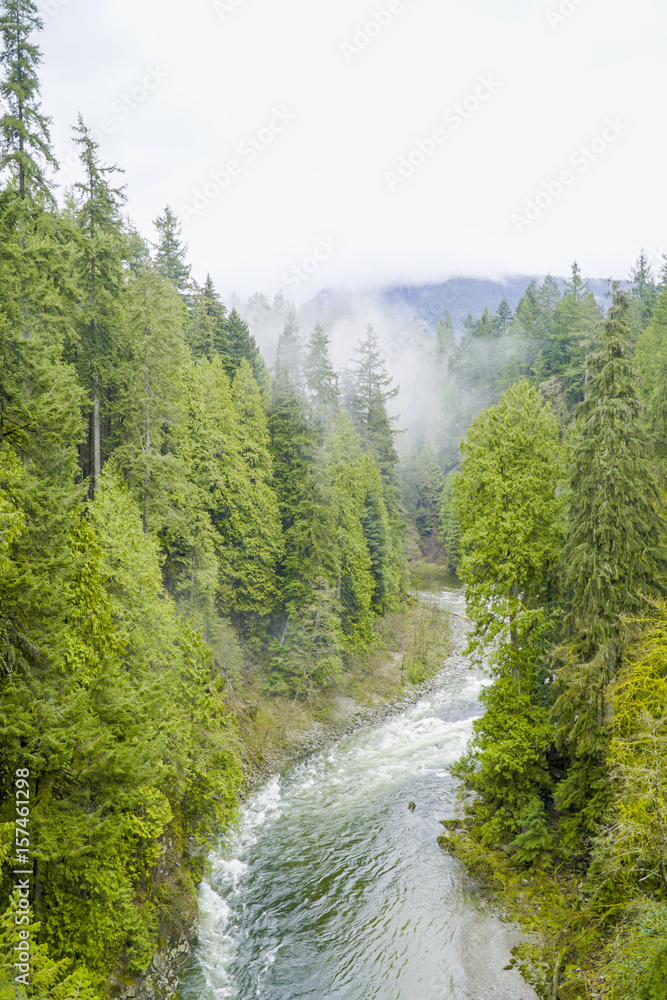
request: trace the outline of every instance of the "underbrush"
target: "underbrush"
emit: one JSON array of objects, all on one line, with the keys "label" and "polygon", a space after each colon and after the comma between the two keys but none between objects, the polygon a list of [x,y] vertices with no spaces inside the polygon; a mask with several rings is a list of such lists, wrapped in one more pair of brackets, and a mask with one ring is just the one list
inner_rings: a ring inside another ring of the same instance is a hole
[{"label": "underbrush", "polygon": [[246,768],[246,785],[270,771],[275,771],[300,747],[315,749],[325,730],[335,732],[347,729],[356,716],[375,706],[379,707],[397,700],[440,670],[452,646],[447,615],[434,605],[423,605],[413,601],[396,612],[386,615],[375,623],[372,647],[368,651],[343,654],[340,671],[323,684],[311,683],[295,684],[293,689],[272,695],[266,684],[266,672],[257,667],[247,671],[231,692],[229,704],[237,716]]}]

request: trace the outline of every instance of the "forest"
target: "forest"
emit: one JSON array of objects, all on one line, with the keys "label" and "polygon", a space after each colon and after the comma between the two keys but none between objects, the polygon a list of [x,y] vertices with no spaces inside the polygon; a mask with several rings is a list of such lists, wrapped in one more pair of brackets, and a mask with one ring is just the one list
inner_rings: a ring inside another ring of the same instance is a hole
[{"label": "forest", "polygon": [[[161,940],[193,916],[206,839],[234,815],[241,778],[239,747],[227,694],[250,662],[261,670],[265,690],[296,696],[312,685],[327,686],[342,672],[346,656],[369,648],[375,618],[395,606],[408,587],[393,429],[385,404],[394,396],[372,327],[363,332],[350,370],[340,380],[330,363],[327,334],[317,325],[303,344],[292,314],[283,329],[271,375],[241,314],[227,311],[208,277],[201,286],[191,280],[177,220],[169,207],[155,221],[157,241],[151,245],[123,216],[124,197],[117,170],[100,162],[97,145],[82,119],[73,127],[84,177],[58,202],[47,178],[53,161],[48,122],[40,113],[36,5],[12,0],[3,4],[3,96],[8,109],[2,118],[0,398],[0,605],[3,912],[0,935],[4,956],[12,956],[23,920],[22,885],[11,872],[30,873],[30,996],[96,997],[146,968]],[[2,997],[16,995],[11,958],[3,967]]]},{"label": "forest", "polygon": [[[666,744],[667,554],[663,506],[667,453],[667,265],[640,253],[623,291],[612,283],[605,304],[595,299],[575,262],[563,292],[551,276],[531,282],[515,310],[505,301],[456,327],[447,312],[434,329],[412,324],[409,372],[425,408],[413,422],[390,372],[380,332],[362,325],[352,357],[340,371],[331,360],[335,310],[312,321],[279,296],[226,306],[210,277],[192,278],[178,218],[168,205],[156,217],[151,241],[127,219],[121,169],[101,161],[99,145],[81,117],[73,127],[82,179],[60,193],[49,179],[56,164],[39,99],[39,12],[32,0],[2,0],[0,224],[0,855],[2,865],[0,997],[103,1000],[146,969],[158,947],[192,921],[209,838],[234,818],[243,768],[229,690],[254,672],[266,694],[295,698],[334,686],[351,660],[374,647],[377,621],[410,597],[409,558],[444,562],[466,584],[473,652],[492,672],[473,740],[457,767],[465,815],[442,839],[495,888],[521,884],[528,871],[540,882],[526,908],[542,906],[545,947],[526,946],[517,958],[544,998],[594,996],[656,998],[667,990]],[[254,317],[280,325],[275,358],[263,358],[253,332]],[[30,941],[29,979],[13,956],[25,954]]]}]

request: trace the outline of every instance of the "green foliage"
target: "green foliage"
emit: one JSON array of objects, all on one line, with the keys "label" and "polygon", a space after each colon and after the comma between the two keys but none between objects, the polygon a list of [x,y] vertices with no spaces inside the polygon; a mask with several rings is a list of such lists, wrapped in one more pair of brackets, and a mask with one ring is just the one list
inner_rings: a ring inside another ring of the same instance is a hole
[{"label": "green foliage", "polygon": [[622,927],[608,951],[608,962],[604,969],[608,1000],[661,1000],[667,993],[667,905],[648,900],[637,904],[633,914],[632,921]]},{"label": "green foliage", "polygon": [[469,808],[474,827],[474,835],[483,845],[492,846],[516,838],[529,819],[529,811],[534,805],[536,792],[544,793],[550,790],[551,782],[546,761],[546,753],[552,739],[545,710],[533,705],[527,695],[521,692],[513,678],[505,676],[499,678],[482,693],[482,700],[486,707],[485,715],[474,723],[474,735],[465,756],[455,766],[453,773],[462,779],[466,788],[475,794]]},{"label": "green foliage", "polygon": [[653,618],[643,622],[644,632],[635,643],[613,688],[612,699],[614,714],[607,760],[613,782],[613,800],[605,818],[604,828],[595,845],[592,862],[592,879],[601,895],[631,899],[649,891],[658,899],[667,899],[667,800],[666,796],[667,770],[665,751],[667,743],[667,679],[664,672],[667,659],[667,612],[664,601],[655,602]]},{"label": "green foliage", "polygon": [[41,61],[40,49],[30,40],[33,32],[43,27],[37,5],[31,0],[2,0],[0,24],[3,46],[0,62],[5,68],[5,75],[0,87],[0,93],[8,105],[8,109],[0,121],[3,151],[0,160],[0,173],[9,168],[10,185],[21,200],[38,201],[53,198],[43,171],[46,166],[55,166],[56,162],[50,148],[49,121],[41,112],[38,101],[39,87],[37,68]]},{"label": "green foliage", "polygon": [[649,461],[647,440],[641,424],[636,377],[629,354],[628,334],[625,319],[628,304],[622,293],[616,293],[605,324],[603,344],[599,353],[589,361],[593,373],[588,383],[586,398],[577,411],[578,427],[572,450],[570,531],[565,551],[571,606],[571,631],[581,638],[585,657],[606,645],[611,679],[619,652],[619,613],[633,611],[642,604],[641,591],[656,589],[658,577],[667,568],[667,559],[661,541],[660,494]]},{"label": "green foliage", "polygon": [[168,204],[163,214],[155,219],[153,224],[160,238],[155,246],[155,265],[159,274],[170,282],[176,290],[182,297],[186,297],[190,287],[190,266],[186,263],[187,245],[181,245],[181,226],[177,217]]},{"label": "green foliage", "polygon": [[404,463],[401,472],[403,502],[422,539],[426,540],[437,537],[441,499],[444,486],[444,475],[431,445],[427,442],[409,463]]},{"label": "green foliage", "polygon": [[414,613],[410,633],[406,640],[406,647],[401,664],[401,671],[412,684],[422,683],[427,677],[431,676],[441,668],[444,658],[451,649],[451,640],[448,625],[437,602],[428,605],[418,607]]},{"label": "green foliage", "polygon": [[[40,925],[34,922],[17,926],[15,919],[18,912],[17,897],[13,896],[8,907],[0,917],[0,1000],[26,1000],[33,997],[39,1000],[99,1000],[103,993],[96,989],[93,978],[84,966],[79,965],[72,967],[67,960],[55,961],[51,958],[46,944],[39,942]],[[19,938],[19,932],[27,933],[30,944],[30,970],[27,987],[15,981],[14,976],[21,975],[21,971],[13,967],[17,959],[16,949],[27,937]]]},{"label": "green foliage", "polygon": [[335,590],[323,577],[313,580],[312,595],[309,602],[289,621],[281,646],[269,663],[270,671],[267,681],[267,689],[271,692],[293,696],[295,703],[301,695],[308,697],[316,688],[325,689],[333,684],[341,675],[343,668],[344,643],[340,620],[340,607]]},{"label": "green foliage", "polygon": [[451,572],[457,573],[461,557],[461,529],[455,506],[456,485],[456,479],[460,473],[458,469],[453,469],[448,474],[442,489],[439,513],[439,539],[445,553],[445,560],[447,567]]},{"label": "green foliage", "polygon": [[558,559],[563,501],[557,490],[561,457],[557,423],[538,394],[525,380],[508,390],[498,406],[490,408],[474,420],[463,445],[462,471],[455,481],[455,512],[461,528],[462,556],[458,573],[466,585],[466,610],[475,625],[474,642],[478,650],[500,644],[500,649],[509,644],[513,677],[519,682],[522,669],[528,669],[519,653],[533,630],[542,626],[553,583],[553,568]]}]

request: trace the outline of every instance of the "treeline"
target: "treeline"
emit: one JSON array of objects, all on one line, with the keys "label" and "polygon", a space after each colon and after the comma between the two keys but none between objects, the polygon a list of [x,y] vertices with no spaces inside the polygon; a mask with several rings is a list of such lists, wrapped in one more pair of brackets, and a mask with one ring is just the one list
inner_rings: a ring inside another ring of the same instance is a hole
[{"label": "treeline", "polygon": [[[433,400],[432,414],[426,414],[410,428],[401,447],[400,477],[403,500],[410,520],[417,524],[422,546],[437,551],[438,541],[445,547],[445,557],[453,569],[457,561],[456,537],[449,539],[449,505],[452,484],[444,486],[449,472],[458,468],[460,445],[473,418],[482,410],[499,403],[503,393],[519,379],[524,378],[550,401],[562,429],[572,422],[576,406],[583,399],[585,383],[590,374],[585,360],[594,350],[598,328],[605,310],[595,299],[575,262],[562,291],[550,275],[540,283],[532,281],[513,312],[505,299],[493,314],[486,307],[476,319],[469,314],[460,331],[455,330],[448,313],[438,324],[436,337],[423,337],[418,345],[426,391]],[[633,345],[650,320],[660,292],[667,280],[667,263],[656,278],[643,250],[632,268],[627,284],[629,300],[626,322]]]},{"label": "treeline", "polygon": [[[519,955],[542,998],[605,996],[617,1000],[657,1000],[667,992],[667,799],[667,631],[667,540],[664,499],[667,476],[667,285],[655,283],[643,254],[644,281],[626,293],[615,290],[605,316],[592,323],[596,311],[576,282],[556,304],[556,313],[591,317],[590,328],[574,320],[554,339],[542,341],[540,368],[510,386],[498,402],[474,418],[463,441],[460,470],[448,477],[441,528],[446,543],[458,548],[475,651],[490,667],[494,682],[483,693],[486,715],[475,723],[472,742],[456,769],[468,798],[463,828],[446,839],[479,871],[532,897],[534,926],[542,932],[536,943],[523,945]],[[547,362],[559,344],[560,361]]]},{"label": "treeline", "polygon": [[[237,735],[227,706],[230,684],[240,676],[249,650],[262,666],[266,688],[298,697],[314,685],[330,683],[348,657],[369,646],[374,618],[393,606],[406,587],[393,426],[385,405],[393,395],[372,328],[366,331],[350,369],[338,377],[330,363],[327,336],[318,327],[304,344],[289,317],[271,376],[240,313],[226,310],[208,277],[201,286],[191,279],[177,219],[168,207],[156,221],[157,241],[151,245],[123,216],[124,192],[81,118],[75,128],[82,175],[58,205],[47,172],[55,163],[38,99],[40,54],[32,35],[42,26],[33,0],[2,0],[1,7],[3,113],[0,205],[0,843],[3,877],[0,905],[0,997],[31,996],[93,1000],[146,968],[159,943],[191,924],[204,862],[203,843],[233,815],[241,776]],[[12,872],[30,868],[30,972],[18,982],[14,966],[23,894]],[[29,805],[17,825],[17,784],[28,774]]]}]

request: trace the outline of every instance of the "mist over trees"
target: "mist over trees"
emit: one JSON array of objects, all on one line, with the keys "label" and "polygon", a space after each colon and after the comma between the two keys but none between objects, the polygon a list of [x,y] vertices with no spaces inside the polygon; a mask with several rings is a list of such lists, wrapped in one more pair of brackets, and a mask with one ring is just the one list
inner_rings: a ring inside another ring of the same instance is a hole
[{"label": "mist over trees", "polygon": [[[80,180],[60,195],[49,180],[55,162],[39,96],[39,11],[33,0],[3,0],[0,21],[3,46],[0,188],[0,854],[4,874],[0,903],[0,995],[89,1000],[108,996],[110,983],[146,970],[160,942],[192,922],[206,841],[233,818],[243,773],[229,690],[250,669],[267,692],[297,700],[334,684],[350,661],[373,648],[376,621],[409,595],[408,554],[439,559],[465,580],[477,652],[492,657],[493,684],[459,775],[474,797],[469,816],[470,835],[485,847],[502,844],[520,865],[571,864],[591,873],[591,893],[621,914],[618,983],[640,953],[642,974],[664,982],[664,945],[640,952],[645,927],[664,918],[665,586],[664,492],[667,452],[667,268],[657,278],[643,251],[631,271],[627,295],[616,290],[605,309],[574,264],[563,289],[552,276],[530,282],[513,309],[507,298],[456,323],[447,307],[428,325],[420,315],[382,303],[373,317],[324,303],[316,316],[278,296],[228,306],[210,276],[193,279],[178,219],[168,205],[156,216],[152,241],[125,219],[122,171],[104,160],[84,120],[72,126],[80,157]],[[10,971],[20,899],[11,872],[29,858],[16,841],[16,777],[29,776],[33,951],[30,992],[16,991]]]},{"label": "mist over trees", "polygon": [[[157,218],[151,243],[123,217],[122,172],[107,163],[81,117],[74,126],[82,177],[58,199],[50,181],[49,123],[39,111],[39,9],[29,0],[8,0],[2,5],[3,81],[0,295],[0,687],[3,880],[0,923],[1,995],[15,995],[11,968],[19,895],[13,891],[12,867],[31,864],[31,991],[61,999],[106,996],[112,976],[134,976],[147,968],[160,941],[192,923],[203,865],[202,845],[234,815],[241,775],[237,726],[228,708],[229,688],[252,663],[266,689],[298,698],[336,679],[349,657],[370,647],[375,619],[395,606],[407,589],[393,424],[385,405],[394,394],[372,329],[359,331],[359,360],[352,364],[343,394],[322,327],[302,332],[287,310],[271,373],[242,314],[226,308],[208,274],[201,284],[192,279],[178,220],[168,205]],[[14,818],[16,774],[30,794],[29,848],[17,855]]]}]

